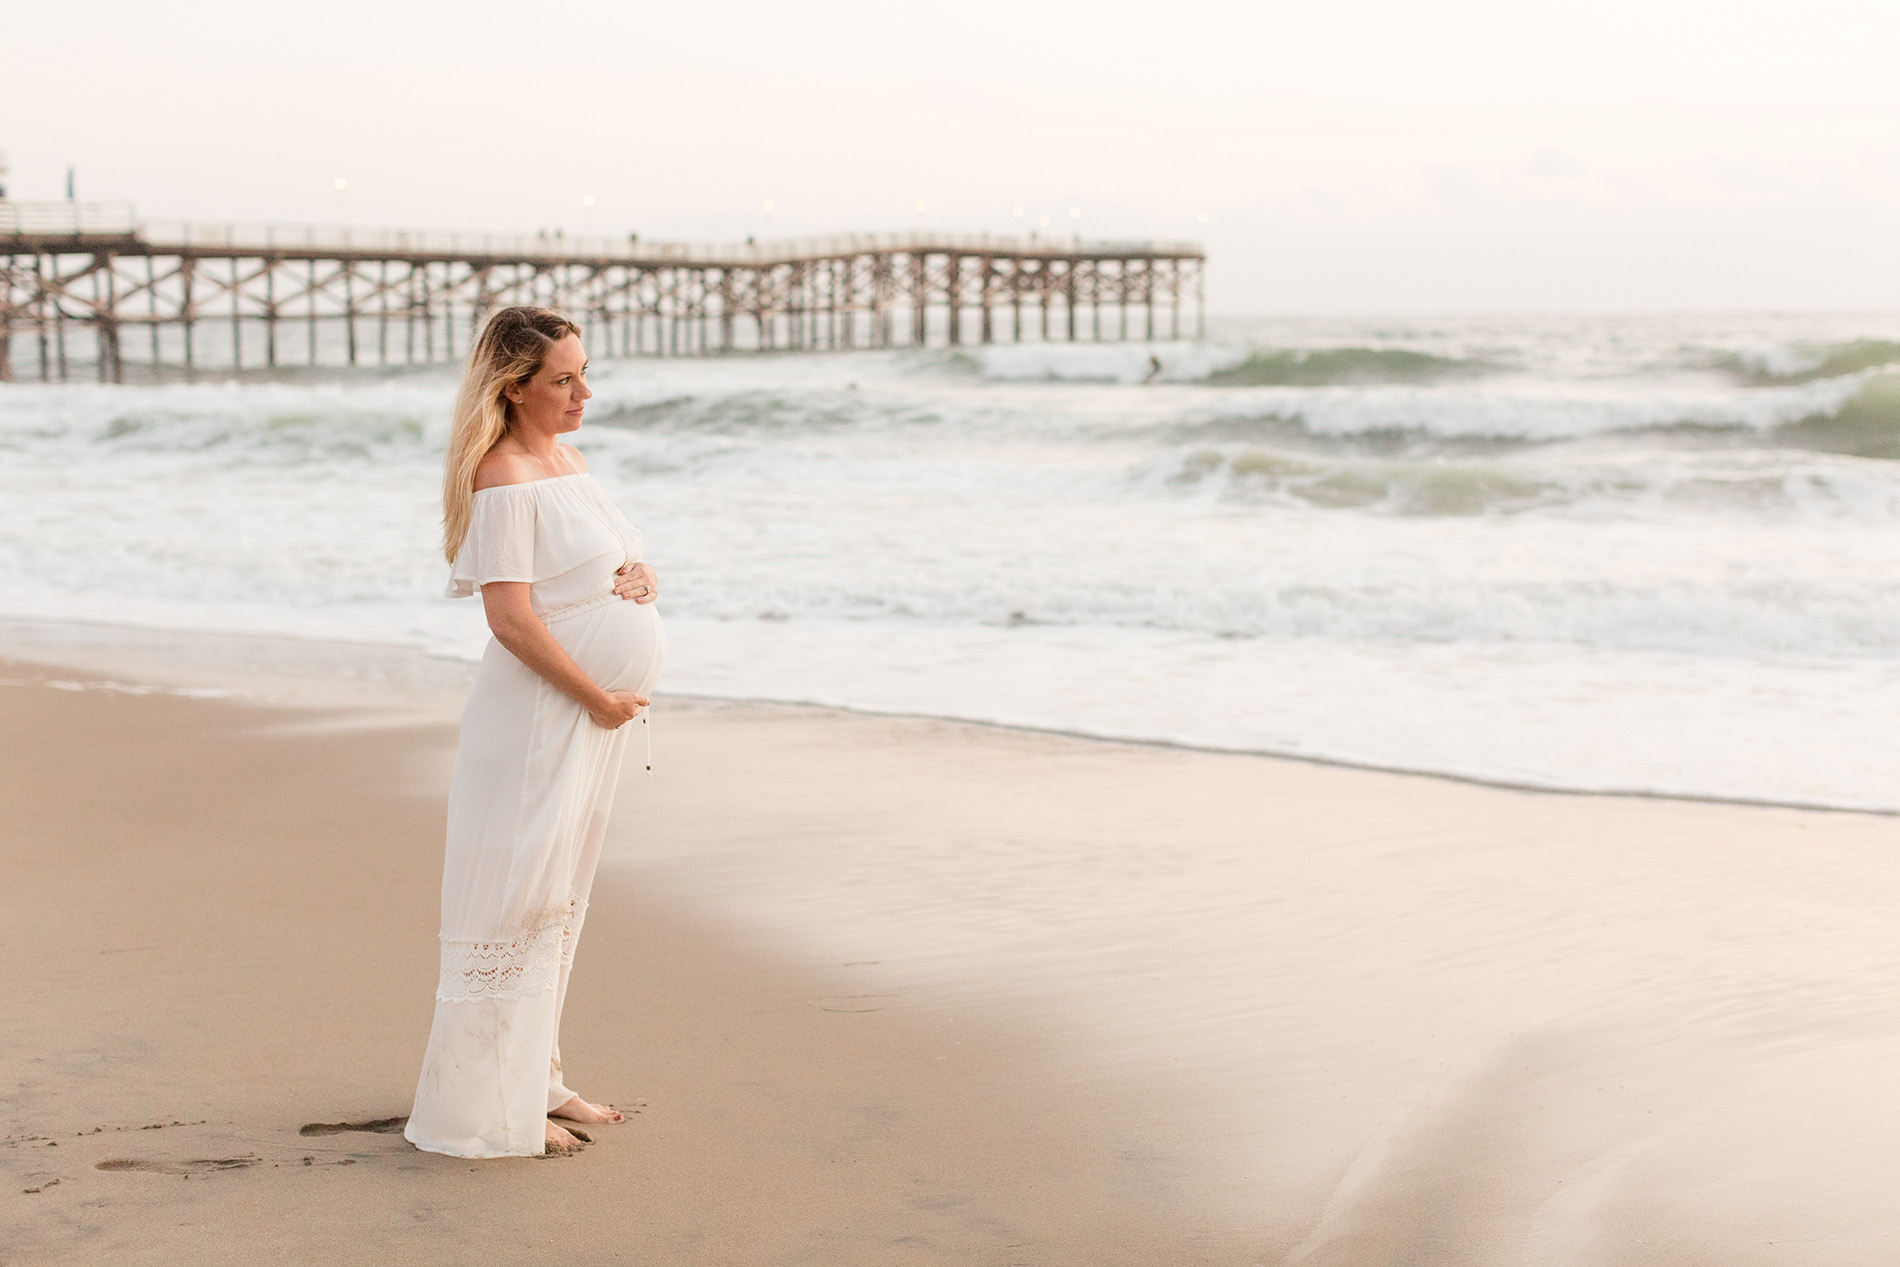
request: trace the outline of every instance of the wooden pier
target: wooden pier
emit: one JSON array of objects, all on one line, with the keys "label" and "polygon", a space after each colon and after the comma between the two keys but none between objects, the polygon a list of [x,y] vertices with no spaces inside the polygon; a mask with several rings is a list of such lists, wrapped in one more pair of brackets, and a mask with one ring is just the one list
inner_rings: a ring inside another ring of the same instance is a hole
[{"label": "wooden pier", "polygon": [[141,221],[127,204],[0,202],[0,379],[64,380],[76,372],[120,383],[130,363],[150,377],[326,365],[426,364],[463,357],[490,311],[515,303],[554,306],[580,319],[596,357],[705,355],[753,351],[954,346],[1002,342],[1171,339],[1204,334],[1203,252],[1198,244],[923,233],[869,234],[725,245],[553,236]]}]

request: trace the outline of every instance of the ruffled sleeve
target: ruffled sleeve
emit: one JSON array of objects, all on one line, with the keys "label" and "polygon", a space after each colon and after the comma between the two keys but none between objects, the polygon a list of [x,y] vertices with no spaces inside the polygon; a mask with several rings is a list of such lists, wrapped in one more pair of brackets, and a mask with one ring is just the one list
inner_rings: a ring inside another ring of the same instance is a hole
[{"label": "ruffled sleeve", "polygon": [[542,578],[535,576],[535,538],[537,504],[530,485],[506,485],[479,491],[474,498],[469,531],[452,564],[450,581],[445,592],[448,597],[471,597],[481,585],[494,582],[531,582]]}]

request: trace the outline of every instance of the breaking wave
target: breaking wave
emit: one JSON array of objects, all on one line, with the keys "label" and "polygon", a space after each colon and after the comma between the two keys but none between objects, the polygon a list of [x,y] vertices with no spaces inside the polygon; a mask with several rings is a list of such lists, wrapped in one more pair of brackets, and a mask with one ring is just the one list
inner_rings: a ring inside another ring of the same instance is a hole
[{"label": "breaking wave", "polygon": [[1883,373],[1867,378],[1853,395],[1833,412],[1817,412],[1794,422],[1778,426],[1772,434],[1775,440],[1791,447],[1880,459],[1900,459],[1900,374]]},{"label": "breaking wave", "polygon": [[1306,453],[1253,445],[1182,448],[1142,464],[1130,475],[1136,485],[1174,493],[1210,496],[1234,505],[1261,504],[1306,511],[1350,510],[1383,515],[1436,518],[1559,512],[1623,518],[1660,514],[1729,515],[1751,520],[1780,517],[1849,516],[1887,520],[1900,513],[1900,486],[1855,467],[1811,462],[1791,463],[1753,452],[1713,452],[1685,460],[1677,454],[1632,455],[1598,452],[1593,461],[1574,454],[1562,461],[1548,461],[1541,454],[1404,456]]},{"label": "breaking wave", "polygon": [[1718,354],[1707,359],[1708,365],[1742,383],[1754,385],[1783,385],[1804,383],[1891,367],[1900,367],[1900,341],[1877,339],[1859,339],[1833,344],[1780,346]]},{"label": "breaking wave", "polygon": [[1275,389],[1237,393],[1149,426],[1149,433],[1164,441],[1252,441],[1380,452],[1440,453],[1502,450],[1623,436],[1667,442],[1680,447],[1762,444],[1871,457],[1894,457],[1900,426],[1900,377],[1874,373],[1773,388],[1716,391],[1678,387],[1640,391],[1559,384],[1465,389],[1453,388]]},{"label": "breaking wave", "polygon": [[1215,386],[1361,386],[1391,384],[1426,384],[1474,378],[1497,372],[1500,367],[1483,361],[1448,357],[1410,350],[1349,347],[1343,348],[1255,352],[1239,364],[1212,372],[1206,381]]}]

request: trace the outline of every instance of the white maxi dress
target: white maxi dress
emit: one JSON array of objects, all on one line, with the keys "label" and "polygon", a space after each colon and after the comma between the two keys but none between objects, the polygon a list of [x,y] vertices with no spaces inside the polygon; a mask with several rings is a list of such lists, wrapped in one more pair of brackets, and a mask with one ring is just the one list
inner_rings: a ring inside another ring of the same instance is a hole
[{"label": "white maxi dress", "polygon": [[[433,1025],[405,1138],[425,1150],[469,1159],[543,1153],[546,1113],[574,1095],[563,1083],[557,1033],[569,974],[631,725],[609,731],[491,638],[466,704],[449,798],[441,918],[441,960]],[[582,669],[605,689],[650,693],[664,665],[665,639],[655,607],[621,599],[612,591],[616,570],[641,558],[641,538],[590,475],[578,474],[476,491],[470,531],[452,566],[448,595],[469,597],[486,582],[528,582],[533,610]]]}]

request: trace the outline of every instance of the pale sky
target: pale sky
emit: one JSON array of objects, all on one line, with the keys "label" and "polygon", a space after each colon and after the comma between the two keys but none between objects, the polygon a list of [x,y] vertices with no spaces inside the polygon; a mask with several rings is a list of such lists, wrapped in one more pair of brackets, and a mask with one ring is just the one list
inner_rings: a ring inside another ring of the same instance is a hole
[{"label": "pale sky", "polygon": [[1305,3],[970,2],[931,7],[865,2],[515,5],[348,0],[312,5],[98,1],[84,6],[83,33],[66,6],[6,0],[0,54],[0,133],[14,198],[58,198],[70,163],[83,199],[131,199],[145,216],[590,232],[701,240],[914,227],[1013,232],[1041,216],[1090,236],[1203,238],[1209,250],[1209,307],[1233,313],[1900,308],[1900,3],[1604,0],[1585,6],[1471,0]]}]

